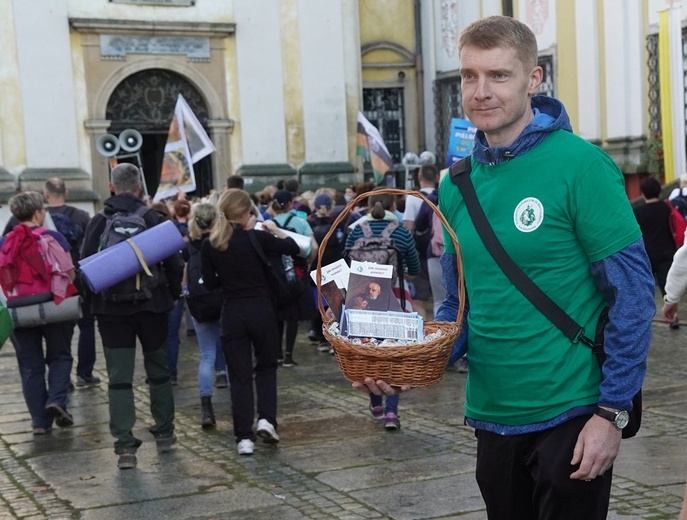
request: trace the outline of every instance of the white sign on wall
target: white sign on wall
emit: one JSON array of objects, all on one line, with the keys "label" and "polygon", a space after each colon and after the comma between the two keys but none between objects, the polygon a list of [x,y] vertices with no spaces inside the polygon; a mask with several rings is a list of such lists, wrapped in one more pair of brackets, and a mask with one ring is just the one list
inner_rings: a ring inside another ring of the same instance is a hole
[{"label": "white sign on wall", "polygon": [[195,0],[109,0],[113,3],[126,4],[149,5],[174,6],[192,6],[195,4]]}]

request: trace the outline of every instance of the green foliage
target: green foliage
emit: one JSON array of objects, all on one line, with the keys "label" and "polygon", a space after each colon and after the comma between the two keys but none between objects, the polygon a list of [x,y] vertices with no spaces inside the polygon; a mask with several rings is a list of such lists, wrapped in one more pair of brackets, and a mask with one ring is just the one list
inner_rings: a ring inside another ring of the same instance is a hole
[{"label": "green foliage", "polygon": [[647,160],[647,169],[650,174],[655,177],[662,177],[664,173],[664,158],[663,143],[661,134],[656,133],[649,136],[646,146]]}]

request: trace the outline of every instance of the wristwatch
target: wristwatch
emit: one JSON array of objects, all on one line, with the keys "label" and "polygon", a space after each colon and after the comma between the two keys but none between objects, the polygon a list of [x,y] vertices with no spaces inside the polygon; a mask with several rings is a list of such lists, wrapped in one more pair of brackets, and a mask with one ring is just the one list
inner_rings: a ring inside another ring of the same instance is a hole
[{"label": "wristwatch", "polygon": [[619,411],[610,411],[600,407],[597,407],[594,413],[599,416],[609,421],[619,430],[621,430],[627,426],[629,422],[629,413],[623,410]]}]

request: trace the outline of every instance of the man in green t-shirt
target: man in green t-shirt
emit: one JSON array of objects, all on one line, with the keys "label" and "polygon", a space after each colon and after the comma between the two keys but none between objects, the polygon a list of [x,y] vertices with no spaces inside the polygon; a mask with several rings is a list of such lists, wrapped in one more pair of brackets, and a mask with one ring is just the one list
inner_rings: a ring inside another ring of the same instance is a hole
[{"label": "man in green t-shirt", "polygon": [[[446,176],[439,187],[439,206],[459,239],[469,306],[454,351],[454,359],[466,353],[470,367],[466,388],[465,420],[478,432],[476,477],[491,520],[521,520],[606,519],[608,509],[613,463],[619,451],[624,417],[644,379],[654,307],[652,276],[641,235],[626,195],[621,171],[603,151],[573,134],[564,106],[554,98],[535,96],[543,77],[537,62],[537,38],[527,26],[509,17],[494,16],[474,22],[462,32],[459,42],[462,101],[465,114],[477,128],[471,163],[471,177],[478,198],[503,247],[527,275],[592,336],[604,306],[609,308],[609,322],[604,332],[606,359],[602,375],[595,357],[586,345],[571,342],[514,287],[489,254],[475,230],[458,187]],[[436,320],[454,321],[458,310],[456,255],[451,239],[445,237],[446,250],[441,259],[447,295]],[[398,391],[382,381],[367,380],[353,385],[379,394]]]}]

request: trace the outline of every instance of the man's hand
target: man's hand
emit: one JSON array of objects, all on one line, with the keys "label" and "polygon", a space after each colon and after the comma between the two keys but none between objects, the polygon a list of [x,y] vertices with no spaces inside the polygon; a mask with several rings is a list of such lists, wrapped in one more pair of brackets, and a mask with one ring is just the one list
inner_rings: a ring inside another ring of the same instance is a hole
[{"label": "man's hand", "polygon": [[570,479],[590,480],[602,475],[612,466],[620,448],[621,432],[609,421],[597,415],[593,415],[586,424],[580,433],[574,449],[571,465],[579,465],[579,469],[570,475]]},{"label": "man's hand", "polygon": [[376,395],[393,395],[410,390],[410,385],[404,385],[400,387],[393,387],[382,380],[375,380],[372,378],[365,378],[364,382],[355,382],[352,384],[353,388],[359,389],[367,393],[372,393]]},{"label": "man's hand", "polygon": [[678,304],[676,303],[670,304],[672,303],[664,303],[662,310],[662,315],[668,322],[673,323],[676,317],[678,309]]}]

